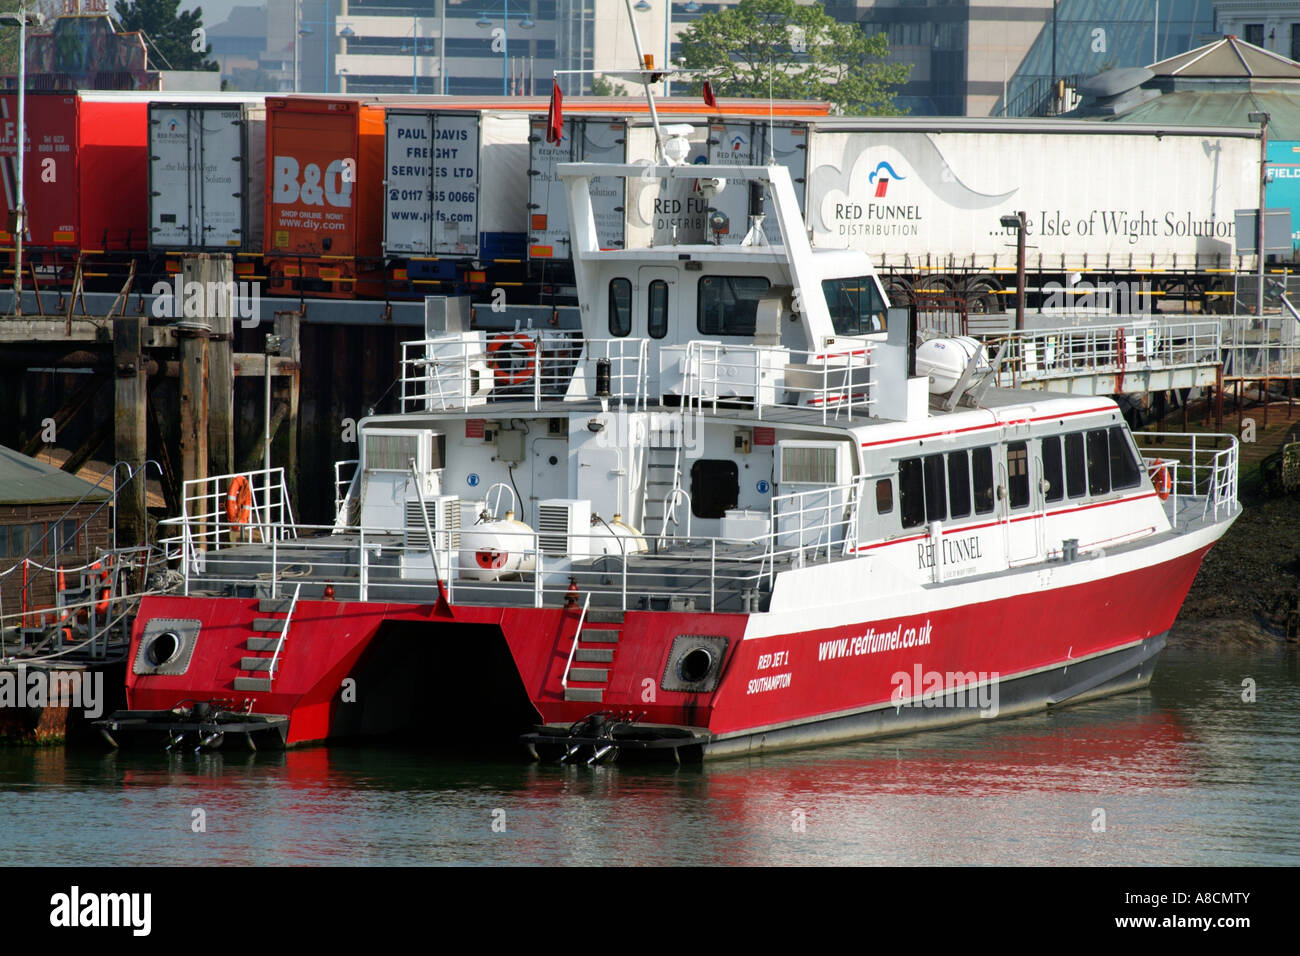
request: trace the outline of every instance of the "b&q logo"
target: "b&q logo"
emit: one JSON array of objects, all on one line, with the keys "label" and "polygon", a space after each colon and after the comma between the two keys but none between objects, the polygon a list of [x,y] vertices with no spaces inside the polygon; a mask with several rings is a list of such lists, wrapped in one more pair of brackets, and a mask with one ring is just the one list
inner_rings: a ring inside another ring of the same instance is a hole
[{"label": "b&q logo", "polygon": [[329,205],[340,208],[350,208],[353,186],[353,168],[348,161],[337,159],[329,163],[323,174],[318,163],[309,163],[300,170],[299,161],[292,156],[276,156],[273,160],[274,178],[273,183],[273,203],[278,204]]}]

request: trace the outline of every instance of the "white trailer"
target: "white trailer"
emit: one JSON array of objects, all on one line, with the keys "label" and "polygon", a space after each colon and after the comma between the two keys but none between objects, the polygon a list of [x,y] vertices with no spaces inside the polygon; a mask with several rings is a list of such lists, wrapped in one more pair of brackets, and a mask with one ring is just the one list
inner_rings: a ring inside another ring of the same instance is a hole
[{"label": "white trailer", "polygon": [[224,97],[203,101],[150,102],[148,109],[149,133],[149,216],[151,248],[172,251],[261,251],[263,232],[263,198],[265,179],[265,108],[262,96]]},{"label": "white trailer", "polygon": [[1026,267],[1031,273],[1198,274],[1253,268],[1254,257],[1235,254],[1234,212],[1259,205],[1259,131],[1246,128],[1148,127],[1086,120],[821,120],[810,133],[807,222],[815,247],[867,250],[880,269],[893,271],[897,285],[926,278],[929,284],[961,291],[977,281],[988,290],[1008,283],[990,278],[1016,270],[1016,229],[1002,226],[1001,217],[1026,212]]},{"label": "white trailer", "polygon": [[521,242],[528,229],[528,117],[527,113],[406,108],[385,110],[384,254],[403,257],[424,256],[496,259],[511,242]]}]

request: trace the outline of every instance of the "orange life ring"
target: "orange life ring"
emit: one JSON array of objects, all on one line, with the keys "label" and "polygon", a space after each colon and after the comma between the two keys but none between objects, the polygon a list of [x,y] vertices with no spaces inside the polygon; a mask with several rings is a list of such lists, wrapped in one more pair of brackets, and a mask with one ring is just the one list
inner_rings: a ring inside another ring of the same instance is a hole
[{"label": "orange life ring", "polygon": [[226,504],[226,514],[229,521],[235,524],[243,524],[248,522],[251,512],[251,486],[246,476],[239,475],[231,480],[228,492]]},{"label": "orange life ring", "polygon": [[[523,333],[510,333],[494,337],[487,345],[488,362],[492,367],[499,384],[508,385],[519,385],[531,380],[536,370],[537,348],[531,337]],[[507,354],[514,353],[517,349],[523,353],[522,358],[509,359],[503,355],[497,355],[504,349],[509,349]]]},{"label": "orange life ring", "polygon": [[95,606],[96,614],[103,615],[108,611],[111,599],[111,589],[106,587],[102,589],[99,600]]},{"label": "orange life ring", "polygon": [[1153,486],[1159,498],[1163,501],[1168,499],[1172,490],[1172,482],[1167,468],[1163,460],[1157,459],[1151,466],[1150,474]]}]

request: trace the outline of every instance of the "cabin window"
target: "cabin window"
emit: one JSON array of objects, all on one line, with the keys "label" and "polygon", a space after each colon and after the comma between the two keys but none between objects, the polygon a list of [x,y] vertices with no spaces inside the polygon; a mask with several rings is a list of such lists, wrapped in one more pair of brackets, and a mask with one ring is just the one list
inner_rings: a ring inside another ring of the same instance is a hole
[{"label": "cabin window", "polygon": [[1024,441],[1007,444],[1007,473],[1010,504],[1011,508],[1023,508],[1030,503],[1030,489],[1027,445]]},{"label": "cabin window", "polygon": [[1106,495],[1110,490],[1109,459],[1109,444],[1107,431],[1103,428],[1086,432],[1087,469],[1089,494],[1093,496]]},{"label": "cabin window", "polygon": [[925,523],[925,502],[921,458],[910,458],[899,461],[899,493],[902,528],[916,527]]},{"label": "cabin window", "polygon": [[66,520],[61,523],[59,534],[60,538],[59,545],[60,549],[60,553],[65,555],[77,553],[77,522],[74,520]]},{"label": "cabin window", "polygon": [[971,450],[975,510],[977,514],[991,513],[995,508],[992,447],[982,447]]},{"label": "cabin window", "polygon": [[663,280],[654,280],[649,284],[647,296],[648,307],[647,328],[650,337],[658,339],[666,337],[668,329],[668,283]]},{"label": "cabin window", "polygon": [[0,526],[0,558],[5,558],[10,556],[9,545],[10,541],[9,530],[8,526]]},{"label": "cabin window", "polygon": [[768,278],[752,276],[728,276],[708,275],[700,278],[697,287],[697,325],[701,334],[712,335],[754,336],[758,303],[770,285]]},{"label": "cabin window", "polygon": [[822,287],[836,335],[859,335],[883,330],[885,313],[884,302],[871,276],[825,280]]},{"label": "cabin window", "polygon": [[26,554],[28,547],[27,535],[25,526],[11,526],[8,530],[8,556],[17,558],[22,557]]},{"label": "cabin window", "polygon": [[698,518],[711,519],[723,518],[725,511],[737,508],[739,492],[738,467],[734,461],[701,459],[694,462],[691,469],[691,503],[693,515]]},{"label": "cabin window", "polygon": [[878,514],[885,514],[891,512],[893,508],[893,500],[892,481],[889,479],[881,479],[876,482],[875,490],[876,494],[876,506]]},{"label": "cabin window", "polygon": [[969,470],[969,460],[967,451],[963,450],[949,453],[947,457],[950,516],[955,519],[969,516],[971,512],[971,500]]},{"label": "cabin window", "polygon": [[1065,458],[1067,495],[1072,499],[1083,497],[1087,493],[1086,470],[1083,433],[1072,433],[1065,436]]},{"label": "cabin window", "polygon": [[944,455],[938,454],[924,457],[924,473],[926,516],[927,522],[942,521],[947,517],[946,487],[944,469]]},{"label": "cabin window", "polygon": [[1109,428],[1110,474],[1112,489],[1125,489],[1139,486],[1141,482],[1141,466],[1128,439],[1127,430],[1119,425]]},{"label": "cabin window", "polygon": [[632,322],[632,282],[626,278],[615,278],[610,281],[608,309],[610,335],[616,337],[624,337],[630,335]]},{"label": "cabin window", "polygon": [[1061,451],[1061,441],[1059,436],[1044,437],[1041,444],[1043,468],[1043,477],[1047,484],[1045,500],[1049,502],[1061,501],[1064,496],[1064,484]]}]

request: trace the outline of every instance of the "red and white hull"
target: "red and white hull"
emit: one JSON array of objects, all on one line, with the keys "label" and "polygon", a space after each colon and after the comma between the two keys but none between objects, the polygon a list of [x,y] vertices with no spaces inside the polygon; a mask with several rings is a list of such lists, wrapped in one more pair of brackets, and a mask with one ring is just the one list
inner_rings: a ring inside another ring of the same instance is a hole
[{"label": "red and white hull", "polygon": [[[152,619],[201,621],[184,674],[164,675],[128,668],[127,692],[130,711],[168,711],[184,701],[218,700],[233,711],[287,716],[284,742],[290,745],[422,725],[432,737],[473,726],[511,743],[529,721],[556,728],[575,724],[597,711],[634,720],[640,726],[689,730],[686,752],[720,755],[865,737],[1017,713],[1144,685],[1208,547],[1224,528],[1218,526],[1066,564],[1052,563],[898,593],[863,594],[862,562],[841,562],[786,572],[803,605],[782,610],[780,581],[769,612],[749,614],[653,611],[594,614],[583,625],[579,648],[603,650],[601,667],[578,666],[572,660],[579,608],[515,608],[323,601],[300,601],[271,691],[236,690],[236,679],[248,673],[248,640],[262,612],[255,598],[148,597],[141,607],[130,659],[139,663],[141,638]],[[683,635],[699,636],[721,652],[715,686],[706,692],[667,689]]]}]

